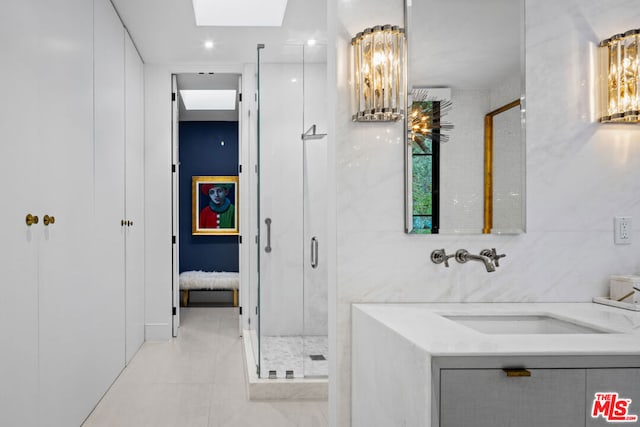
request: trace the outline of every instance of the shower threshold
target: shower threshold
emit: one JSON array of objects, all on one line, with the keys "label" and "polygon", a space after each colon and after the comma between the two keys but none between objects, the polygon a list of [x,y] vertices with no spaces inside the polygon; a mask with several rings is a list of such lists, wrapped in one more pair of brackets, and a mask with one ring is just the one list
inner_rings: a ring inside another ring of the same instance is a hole
[{"label": "shower threshold", "polygon": [[275,379],[259,378],[256,371],[256,363],[251,346],[250,331],[245,330],[243,334],[243,344],[245,368],[248,394],[250,400],[327,400],[328,396],[328,380],[326,376],[321,377],[311,376],[296,378],[276,377]]},{"label": "shower threshold", "polygon": [[277,378],[287,377],[287,373],[294,378],[322,377],[328,375],[328,336],[296,335],[281,336],[263,335],[260,341],[260,363],[261,371],[267,373],[276,372]]}]

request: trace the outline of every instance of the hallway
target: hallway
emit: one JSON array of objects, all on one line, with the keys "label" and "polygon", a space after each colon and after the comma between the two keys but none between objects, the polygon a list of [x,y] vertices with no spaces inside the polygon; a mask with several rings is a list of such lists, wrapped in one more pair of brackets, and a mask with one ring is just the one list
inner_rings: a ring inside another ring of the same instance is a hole
[{"label": "hallway", "polygon": [[166,342],[146,342],[132,361],[125,369],[83,425],[85,427],[104,426],[114,427],[137,426],[171,427],[266,426],[282,427],[295,426],[323,427],[327,425],[327,402],[249,402],[246,396],[242,344],[242,338],[237,336],[238,321],[237,308],[181,308],[181,325],[179,337]]}]

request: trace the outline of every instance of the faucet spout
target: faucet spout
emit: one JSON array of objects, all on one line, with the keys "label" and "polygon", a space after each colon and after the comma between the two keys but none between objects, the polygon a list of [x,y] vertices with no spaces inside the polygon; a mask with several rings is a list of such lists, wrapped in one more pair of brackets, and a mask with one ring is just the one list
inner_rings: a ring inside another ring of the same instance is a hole
[{"label": "faucet spout", "polygon": [[475,261],[482,262],[486,268],[487,272],[495,272],[495,266],[490,258],[486,256],[482,255],[477,255],[469,253],[466,249],[460,249],[456,251],[455,258],[459,263],[465,263],[469,261]]}]

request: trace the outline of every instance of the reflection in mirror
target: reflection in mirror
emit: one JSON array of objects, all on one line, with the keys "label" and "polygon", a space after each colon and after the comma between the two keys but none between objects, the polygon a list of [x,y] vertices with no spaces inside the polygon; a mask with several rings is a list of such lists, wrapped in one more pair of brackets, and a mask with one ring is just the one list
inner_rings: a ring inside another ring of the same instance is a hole
[{"label": "reflection in mirror", "polygon": [[483,233],[488,234],[498,230],[502,233],[509,234],[516,234],[523,228],[520,215],[515,215],[522,205],[521,192],[523,185],[522,145],[511,143],[515,140],[521,139],[520,112],[521,100],[517,99],[485,115],[484,177],[484,222]]},{"label": "reflection in mirror", "polygon": [[[415,0],[406,4],[408,112],[407,122],[406,197],[406,232],[420,234],[454,233],[467,234],[491,233],[498,234],[524,233],[524,174],[525,160],[523,121],[524,80],[523,59],[524,26],[523,22],[524,0]],[[422,120],[433,128],[420,131],[416,139],[416,108],[429,118]],[[488,114],[492,117],[491,143],[486,145],[485,118]],[[496,112],[515,100],[519,103],[504,111]],[[414,95],[425,92],[431,97],[419,99]]]}]

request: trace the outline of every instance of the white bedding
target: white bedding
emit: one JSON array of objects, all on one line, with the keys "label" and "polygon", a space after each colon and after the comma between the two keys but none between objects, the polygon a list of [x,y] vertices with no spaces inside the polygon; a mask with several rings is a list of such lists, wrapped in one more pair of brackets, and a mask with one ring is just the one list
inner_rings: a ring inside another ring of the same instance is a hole
[{"label": "white bedding", "polygon": [[180,290],[213,289],[222,289],[226,290],[239,288],[239,272],[216,272],[194,271],[186,271],[179,274],[179,284]]}]

